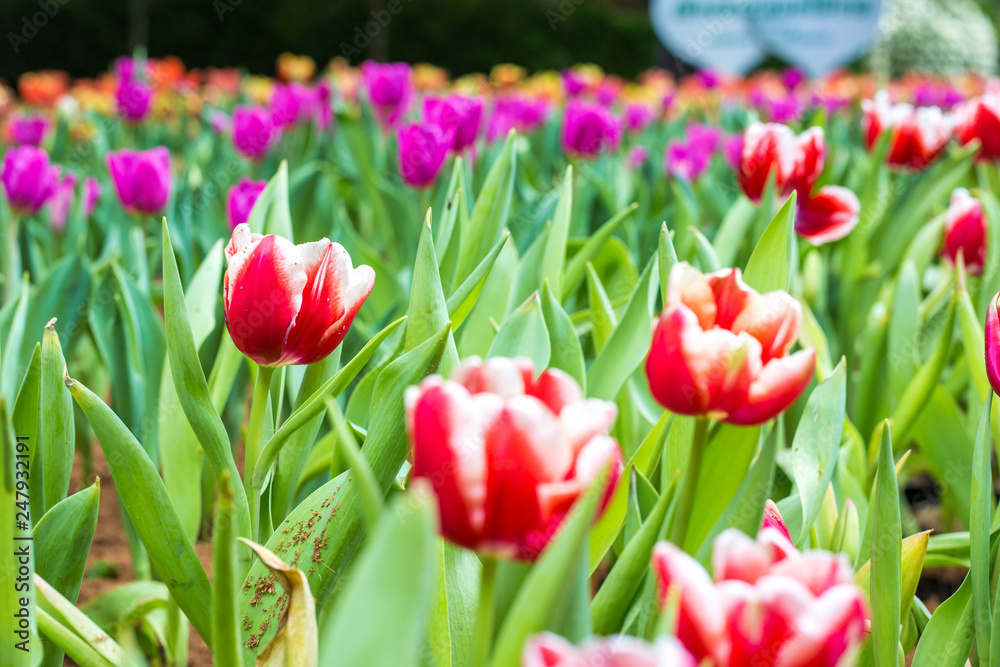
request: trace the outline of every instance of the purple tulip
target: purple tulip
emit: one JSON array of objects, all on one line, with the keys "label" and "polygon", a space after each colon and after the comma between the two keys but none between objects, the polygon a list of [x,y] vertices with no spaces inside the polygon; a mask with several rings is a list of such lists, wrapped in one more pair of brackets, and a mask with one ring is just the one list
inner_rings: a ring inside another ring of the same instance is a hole
[{"label": "purple tulip", "polygon": [[788,95],[772,100],[768,106],[769,110],[769,117],[772,122],[784,124],[790,124],[798,121],[801,117],[805,109],[805,104],[798,96],[793,93],[789,93]]},{"label": "purple tulip", "polygon": [[229,190],[227,201],[227,216],[232,229],[246,222],[255,203],[267,185],[267,181],[263,180],[256,181],[244,178]]},{"label": "purple tulip", "polygon": [[504,139],[512,128],[523,134],[532,131],[544,124],[548,116],[549,110],[549,103],[541,98],[535,98],[519,95],[507,95],[495,100],[487,131],[487,142],[491,143],[498,139]]},{"label": "purple tulip", "polygon": [[572,69],[564,69],[561,73],[564,89],[567,96],[572,97],[578,96],[587,90],[587,82]]},{"label": "purple tulip", "polygon": [[417,188],[428,188],[439,175],[453,141],[452,134],[433,123],[405,125],[398,133],[398,167],[403,180],[411,186]]},{"label": "purple tulip", "polygon": [[743,143],[743,138],[742,134],[736,134],[725,139],[722,151],[726,162],[734,172],[738,172],[742,161]]},{"label": "purple tulip", "polygon": [[565,109],[562,139],[563,147],[569,154],[588,159],[597,157],[602,151],[611,152],[616,149],[621,138],[621,122],[610,110],[603,106],[578,100],[571,100]]},{"label": "purple tulip", "polygon": [[286,127],[294,125],[299,122],[306,122],[312,115],[316,102],[314,91],[297,82],[286,84],[279,83],[275,85],[270,104],[273,123],[278,127]]},{"label": "purple tulip", "polygon": [[666,150],[664,168],[667,173],[690,182],[694,182],[703,174],[710,164],[712,152],[707,150],[704,146],[690,141],[686,142],[670,141]]},{"label": "purple tulip", "polygon": [[805,72],[799,68],[795,67],[790,67],[782,72],[782,79],[783,83],[787,89],[792,90],[796,88],[807,80],[807,76]]},{"label": "purple tulip", "polygon": [[319,129],[324,130],[329,127],[333,119],[333,112],[331,103],[332,93],[332,88],[329,82],[324,78],[314,88],[316,107],[314,112],[316,123]]},{"label": "purple tulip", "polygon": [[10,148],[6,154],[0,179],[4,187],[11,208],[21,214],[32,215],[40,209],[54,189],[60,168],[51,164],[46,150],[27,145]]},{"label": "purple tulip", "polygon": [[98,201],[102,193],[102,187],[95,177],[91,176],[84,180],[83,191],[84,213],[88,218],[92,215]]},{"label": "purple tulip", "polygon": [[701,69],[693,75],[701,86],[707,89],[715,89],[723,83],[723,75],[719,72],[709,69]]},{"label": "purple tulip", "polygon": [[223,111],[216,109],[210,109],[207,113],[207,118],[210,128],[217,134],[225,134],[231,132],[233,127],[233,121],[231,117]]},{"label": "purple tulip", "polygon": [[424,103],[424,114],[425,120],[441,127],[444,131],[453,133],[452,149],[457,153],[472,145],[475,141],[478,135],[482,117],[483,105],[482,100],[478,98],[454,95],[443,98],[425,98]]},{"label": "purple tulip", "polygon": [[722,129],[716,126],[695,124],[688,127],[686,131],[687,140],[689,144],[699,150],[710,154],[715,152],[720,146],[722,139]]},{"label": "purple tulip", "polygon": [[405,63],[389,63],[383,64],[368,60],[362,64],[362,75],[364,84],[375,115],[380,124],[386,129],[394,127],[402,118],[409,106],[413,92],[410,66]]},{"label": "purple tulip", "polygon": [[146,116],[150,109],[153,91],[149,85],[137,78],[121,79],[115,93],[116,109],[119,117],[129,122],[141,122]]},{"label": "purple tulip", "polygon": [[48,212],[51,226],[56,231],[60,232],[65,229],[70,210],[72,206],[77,178],[73,173],[68,173],[60,179],[57,179],[54,188],[47,201]]},{"label": "purple tulip", "polygon": [[119,199],[126,210],[137,215],[153,215],[160,212],[165,208],[172,190],[172,177],[169,150],[165,147],[161,146],[149,150],[137,152],[126,149],[116,152],[110,152],[107,157],[107,165]]},{"label": "purple tulip", "polygon": [[655,111],[651,105],[641,102],[633,102],[626,105],[624,111],[624,116],[625,126],[630,133],[637,133],[641,132],[655,120]]},{"label": "purple tulip", "polygon": [[647,162],[649,155],[649,151],[647,147],[640,145],[631,147],[626,156],[626,166],[631,170],[636,170],[642,167]]},{"label": "purple tulip", "polygon": [[36,115],[26,116],[16,115],[10,122],[10,127],[11,133],[14,143],[24,145],[39,146],[43,141],[49,129],[50,125],[49,119],[42,115]]},{"label": "purple tulip", "polygon": [[251,160],[255,161],[264,157],[274,144],[278,136],[278,128],[274,125],[271,114],[266,109],[259,107],[253,107],[237,106],[233,114],[233,143],[237,152]]},{"label": "purple tulip", "polygon": [[129,56],[122,56],[116,59],[114,66],[114,70],[117,76],[121,80],[131,80],[142,74],[140,73],[137,60]]}]

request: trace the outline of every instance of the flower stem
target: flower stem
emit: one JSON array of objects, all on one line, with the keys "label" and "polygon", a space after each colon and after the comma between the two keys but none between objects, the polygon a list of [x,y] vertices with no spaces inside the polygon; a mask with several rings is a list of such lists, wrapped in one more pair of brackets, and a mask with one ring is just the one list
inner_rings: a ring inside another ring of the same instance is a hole
[{"label": "flower stem", "polygon": [[260,490],[253,487],[252,481],[254,469],[261,450],[261,440],[271,381],[274,368],[261,365],[258,369],[257,378],[252,401],[245,445],[244,470],[244,486],[249,504],[252,536],[255,541],[259,539]]},{"label": "flower stem", "polygon": [[476,623],[473,639],[473,667],[486,667],[493,629],[495,586],[497,561],[493,556],[482,556],[482,576]]},{"label": "flower stem", "polygon": [[684,475],[684,481],[675,518],[672,527],[670,541],[679,547],[683,548],[690,520],[704,455],[709,419],[700,416],[695,422],[695,427],[687,468]]}]

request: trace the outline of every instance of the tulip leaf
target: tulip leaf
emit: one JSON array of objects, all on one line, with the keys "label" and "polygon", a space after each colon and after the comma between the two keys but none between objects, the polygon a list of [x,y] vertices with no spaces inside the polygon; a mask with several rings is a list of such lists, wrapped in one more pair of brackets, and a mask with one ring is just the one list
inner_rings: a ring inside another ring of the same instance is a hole
[{"label": "tulip leaf", "polygon": [[726,267],[734,265],[745,240],[748,231],[757,216],[757,207],[744,195],[740,195],[728,211],[719,226],[718,230],[714,236],[713,245],[720,265]]},{"label": "tulip leaf", "polygon": [[916,268],[912,262],[906,262],[901,268],[893,299],[887,338],[891,362],[888,367],[888,376],[890,388],[895,396],[901,396],[918,371],[920,326],[919,315],[920,293],[919,278]]},{"label": "tulip leaf", "polygon": [[[902,539],[901,547],[901,598],[900,603],[901,617],[905,617],[910,611],[912,602],[922,573],[931,531],[924,531]],[[855,577],[855,582],[864,592],[867,598],[871,599],[870,589],[871,579],[871,563],[869,559],[858,571]]]},{"label": "tulip leaf", "polygon": [[275,234],[294,242],[293,229],[289,204],[288,166],[286,160],[282,160],[278,170],[256,200],[246,221],[252,232],[263,234]]},{"label": "tulip leaf", "polygon": [[970,552],[972,588],[977,652],[981,664],[989,664],[992,617],[990,599],[990,545],[991,517],[993,513],[993,485],[991,463],[990,432],[990,417],[993,393],[988,391],[975,438],[971,471],[971,504],[969,530],[970,534]]},{"label": "tulip leaf", "polygon": [[669,277],[674,265],[677,264],[678,260],[670,233],[665,222],[661,226],[658,243],[658,255],[659,286],[661,294],[662,305],[665,309],[668,300]]},{"label": "tulip leaf", "polygon": [[148,552],[151,560],[182,610],[209,646],[211,641],[211,589],[207,576],[181,523],[169,500],[165,487],[148,455],[113,411],[88,389],[78,382],[67,377],[66,381],[74,399],[83,411],[100,442],[123,505]]},{"label": "tulip leaf", "polygon": [[561,299],[565,300],[579,287],[585,276],[586,263],[593,261],[600,251],[621,225],[633,215],[638,208],[638,204],[634,203],[629,205],[606,222],[588,238],[566,263],[563,275]]},{"label": "tulip leaf", "polygon": [[497,334],[489,350],[488,357],[525,357],[532,360],[536,375],[548,367],[551,356],[551,346],[539,295],[536,291],[510,315]]},{"label": "tulip leaf", "polygon": [[473,630],[475,622],[481,574],[481,565],[473,552],[454,545],[439,537],[436,546],[438,564],[434,597],[428,625],[427,645],[423,651],[428,657],[427,664],[439,667],[460,667],[469,663],[471,659]]},{"label": "tulip leaf", "polygon": [[652,313],[659,282],[655,255],[647,264],[629,299],[621,318],[605,345],[597,355],[587,372],[587,390],[589,396],[606,400],[615,400],[627,380],[642,362],[648,351],[652,333]]},{"label": "tulip leaf", "polygon": [[595,353],[599,353],[606,343],[618,321],[618,318],[603,286],[592,264],[588,263],[586,268],[587,274],[587,284],[588,302],[590,306],[590,319],[592,327],[591,335]]},{"label": "tulip leaf", "polygon": [[168,588],[162,583],[154,581],[132,581],[115,587],[88,602],[80,608],[93,621],[106,632],[114,634],[115,629],[130,626],[154,609],[165,609],[169,596]]},{"label": "tulip leaf", "polygon": [[[642,583],[644,575],[648,572],[653,547],[663,531],[663,526],[673,495],[669,490],[662,494],[634,537],[628,541],[624,549],[605,579],[590,605],[590,610],[594,634],[605,635],[620,632],[630,603]],[[624,486],[624,479],[618,483]]]},{"label": "tulip leaf", "polygon": [[18,380],[20,371],[20,350],[25,337],[27,316],[29,304],[29,286],[27,274],[22,281],[21,289],[14,308],[11,322],[0,358],[0,394],[10,401],[14,400],[19,384]]},{"label": "tulip leaf", "polygon": [[791,264],[794,259],[794,224],[796,200],[797,195],[794,191],[769,224],[754,249],[747,264],[744,276],[746,283],[761,293],[777,290],[788,291],[791,275]]},{"label": "tulip leaf", "polygon": [[915,667],[963,667],[967,664],[975,635],[972,596],[972,578],[970,573],[956,592],[938,606],[920,637],[911,665]]},{"label": "tulip leaf", "polygon": [[53,582],[53,587],[72,602],[76,601],[84,574],[87,558],[96,529],[99,508],[100,486],[99,481],[53,506],[32,529],[36,572],[42,577]]},{"label": "tulip leaf", "polygon": [[293,412],[262,448],[254,472],[254,485],[263,485],[265,477],[281,450],[292,434],[326,409],[325,398],[329,396],[335,398],[341,394],[366,365],[384,340],[401,324],[405,321],[405,317],[393,321],[368,342],[356,356],[331,378],[320,387]]},{"label": "tulip leaf", "polygon": [[438,557],[435,536],[435,507],[430,493],[421,489],[399,497],[384,514],[352,568],[350,578],[331,609],[324,624],[320,649],[320,663],[328,667],[383,664],[399,665],[408,664],[417,651],[433,599],[435,576]]},{"label": "tulip leaf", "polygon": [[561,295],[564,270],[566,263],[566,249],[573,206],[573,167],[571,163],[566,169],[551,226],[547,236],[541,264],[541,281],[548,281],[553,292]]},{"label": "tulip leaf", "polygon": [[577,332],[570,318],[556,298],[547,281],[542,285],[541,300],[541,307],[550,343],[551,352],[549,366],[564,371],[574,379],[586,393],[586,372],[584,355]]},{"label": "tulip leaf", "polygon": [[54,643],[66,652],[68,656],[82,666],[115,667],[126,667],[129,663],[122,648],[90,619],[36,573],[33,584],[37,592],[39,625],[43,633]]},{"label": "tulip leaf", "polygon": [[494,265],[509,237],[510,233],[505,230],[500,239],[468,277],[452,294],[447,301],[447,309],[451,319],[453,331],[461,325],[472,310],[490,275]]},{"label": "tulip leaf", "polygon": [[451,284],[461,284],[488,253],[489,249],[501,238],[504,226],[507,220],[513,193],[517,164],[515,145],[516,133],[511,130],[505,141],[499,155],[490,168],[482,189],[477,196],[467,225],[461,229],[459,257],[455,279]]},{"label": "tulip leaf", "polygon": [[522,648],[526,640],[533,635],[546,630],[556,630],[566,621],[568,602],[573,596],[580,559],[584,557],[588,531],[600,498],[606,492],[606,475],[602,475],[599,481],[593,484],[579,500],[522,584],[497,634],[490,663],[491,667],[516,667],[520,665]]},{"label": "tulip leaf", "polygon": [[801,545],[818,517],[824,496],[833,477],[838,457],[845,414],[846,394],[846,375],[845,362],[842,358],[832,375],[814,389],[808,400],[792,441],[790,468],[802,506],[797,516],[800,523],[794,527],[785,516],[794,544]]},{"label": "tulip leaf", "polygon": [[[448,310],[442,288],[434,246],[429,211],[420,236],[413,273],[411,293],[407,318],[405,345],[404,350],[409,351],[432,336],[449,321]],[[448,375],[458,364],[458,357],[453,341],[449,341],[442,364],[442,373]]]},{"label": "tulip leaf", "polygon": [[[322,608],[354,556],[364,534],[365,523],[358,490],[347,470],[315,491],[290,513],[269,539],[266,547],[293,567],[303,564],[310,589],[316,599],[318,609]],[[433,337],[390,363],[380,371],[374,387],[368,432],[361,453],[367,460],[383,492],[391,486],[408,453],[403,394],[408,386],[417,384],[426,376],[437,371],[451,329],[446,326]],[[282,601],[271,588],[269,576],[262,564],[254,563],[240,592],[240,616],[244,621],[242,637],[244,664],[248,664],[274,634],[274,623]]]},{"label": "tulip leaf", "polygon": [[882,438],[872,506],[871,563],[872,640],[874,660],[877,665],[896,664],[900,630],[901,570],[901,524],[898,486],[889,428],[887,424],[882,431]]},{"label": "tulip leaf", "polygon": [[[166,220],[162,223],[163,253],[164,316],[170,368],[174,386],[184,389],[176,392],[182,409],[199,441],[217,480],[227,471],[231,480],[240,479],[233,456],[228,434],[215,406],[198,355],[196,342],[189,322],[187,302],[182,288]],[[250,534],[249,506],[242,485],[235,485],[235,519],[237,523],[237,534]]]},{"label": "tulip leaf", "polygon": [[239,618],[237,614],[237,597],[240,571],[237,556],[237,537],[235,533],[233,482],[225,471],[220,479],[219,490],[215,511],[214,530],[212,544],[212,566],[213,576],[212,599],[213,603],[212,632],[213,639],[212,656],[215,664],[239,667],[243,664],[239,636]]},{"label": "tulip leaf", "polygon": [[31,514],[36,522],[45,512],[44,485],[45,466],[38,438],[40,416],[42,412],[40,400],[41,362],[41,346],[37,343],[18,390],[12,418],[12,423],[15,433],[23,438],[28,445],[30,453],[29,463],[32,483],[28,490],[30,497]]}]

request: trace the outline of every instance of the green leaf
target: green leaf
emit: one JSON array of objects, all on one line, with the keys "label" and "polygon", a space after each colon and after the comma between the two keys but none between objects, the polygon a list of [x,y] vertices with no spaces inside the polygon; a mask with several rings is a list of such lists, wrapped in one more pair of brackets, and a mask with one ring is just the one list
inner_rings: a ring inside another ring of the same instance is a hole
[{"label": "green leaf", "polygon": [[481,573],[481,565],[473,552],[438,538],[436,547],[438,568],[436,576],[435,593],[427,629],[429,645],[423,651],[430,659],[428,663],[441,667],[460,667],[468,664],[471,659],[473,630],[475,622]]},{"label": "green leaf", "polygon": [[[433,336],[436,331],[449,322],[448,311],[441,283],[431,230],[430,211],[421,232],[414,268],[410,301],[407,316],[406,336],[404,350],[408,351]],[[447,376],[458,364],[458,356],[453,342],[449,341],[442,364],[442,372]]]},{"label": "green leaf", "polygon": [[658,244],[658,260],[659,284],[661,295],[661,300],[664,306],[667,304],[667,294],[670,273],[673,267],[678,261],[670,233],[665,222],[661,226]]},{"label": "green leaf", "polygon": [[184,613],[209,645],[211,641],[211,589],[207,576],[181,523],[169,500],[165,487],[149,457],[128,429],[107,405],[80,383],[67,377],[66,382],[75,400],[86,416],[100,442],[122,503],[149,553],[149,557]]},{"label": "green leaf", "polygon": [[39,445],[38,437],[41,408],[40,400],[41,346],[36,344],[28,366],[22,379],[14,406],[12,421],[14,431],[27,445],[30,452],[29,464],[32,482],[29,491],[32,516],[39,520],[44,513],[44,479],[45,465]]},{"label": "green leaf", "polygon": [[494,265],[509,237],[510,233],[505,230],[500,239],[468,277],[454,292],[447,300],[447,309],[452,321],[452,329],[456,330],[461,325],[472,310],[490,275]]},{"label": "green leaf", "polygon": [[0,364],[0,395],[6,397],[9,402],[14,400],[19,385],[20,361],[20,352],[26,329],[26,321],[29,303],[28,279],[25,274],[21,287],[20,293],[12,318],[9,332],[5,341]]},{"label": "green leaf", "polygon": [[982,411],[975,440],[971,473],[970,550],[972,589],[977,652],[980,664],[989,665],[992,618],[990,600],[990,544],[991,518],[993,511],[993,490],[991,466],[990,431],[990,416],[993,392],[988,392]]},{"label": "green leaf", "polygon": [[539,373],[548,367],[551,354],[551,348],[545,320],[542,311],[540,295],[536,291],[508,317],[493,341],[488,354],[489,357],[527,357],[533,361],[535,372]]},{"label": "green leaf", "polygon": [[800,525],[796,526],[789,525],[795,544],[802,545],[819,515],[824,496],[833,477],[838,457],[845,414],[846,396],[846,362],[842,359],[831,376],[813,390],[798,425],[791,447],[791,471],[801,503]]},{"label": "green leaf", "polygon": [[264,480],[271,466],[277,458],[282,448],[292,434],[325,410],[325,398],[329,396],[335,398],[343,392],[368,362],[381,344],[406,318],[395,319],[363,347],[359,353],[336,374],[318,389],[294,411],[268,441],[261,451],[253,473],[254,477],[253,482],[255,486],[263,487]]},{"label": "green leaf", "polygon": [[960,588],[936,609],[918,641],[911,667],[964,667],[967,663],[975,635],[973,619],[972,585],[971,574],[966,576]]},{"label": "green leaf", "polygon": [[634,203],[628,206],[602,225],[599,229],[589,236],[582,246],[566,263],[563,275],[562,292],[561,296],[562,300],[566,300],[580,284],[585,276],[586,265],[594,259],[607,242],[624,222],[632,216],[638,208],[638,204]]},{"label": "green leaf", "polygon": [[587,376],[588,396],[607,400],[615,400],[625,383],[646,356],[652,334],[652,312],[658,284],[657,261],[655,257],[650,259],[629,299],[621,318],[610,337],[589,368]]},{"label": "green leaf", "polygon": [[559,628],[569,612],[568,602],[573,596],[579,559],[584,556],[587,534],[599,499],[605,491],[607,475],[602,475],[599,481],[593,484],[569,514],[559,531],[547,547],[526,578],[517,595],[496,638],[490,663],[491,667],[519,667],[524,642],[533,635],[546,630]]},{"label": "green leaf", "polygon": [[212,599],[213,608],[212,625],[212,656],[215,664],[242,667],[242,654],[239,639],[239,618],[237,612],[237,599],[240,570],[237,557],[237,536],[235,532],[233,483],[225,471],[221,477],[215,511],[214,532],[212,542],[212,564],[213,576]]},{"label": "green leaf", "polygon": [[508,135],[498,157],[491,166],[482,189],[478,194],[467,226],[461,230],[459,257],[455,279],[451,284],[459,284],[467,278],[487,254],[489,250],[501,237],[507,219],[513,192],[517,165],[515,145],[516,133],[511,131]]},{"label": "green leaf", "polygon": [[[177,392],[181,407],[200,443],[216,478],[220,478],[227,471],[231,480],[240,479],[233,456],[228,434],[215,406],[200,362],[194,337],[189,321],[187,304],[181,284],[167,224],[165,218],[162,225],[163,245],[164,318],[170,369],[174,385],[184,389]],[[242,486],[235,485],[235,519],[237,523],[237,534],[250,535],[249,505]],[[278,175],[284,173],[287,182],[287,171],[283,168]]]},{"label": "green leaf", "polygon": [[248,217],[247,221],[252,232],[263,234],[275,234],[294,242],[293,231],[289,204],[288,167],[286,159],[282,161],[277,172],[270,180],[256,201]]},{"label": "green leaf", "polygon": [[740,249],[743,245],[749,229],[757,216],[757,207],[746,196],[741,194],[725,215],[714,237],[713,243],[719,262],[721,266],[733,266],[736,262]]},{"label": "green leaf", "polygon": [[874,658],[877,665],[895,665],[897,660],[901,618],[900,614],[901,582],[900,562],[901,558],[901,525],[898,487],[889,426],[885,425],[882,434],[878,469],[875,481],[871,554],[871,564],[872,639]]},{"label": "green leaf", "polygon": [[763,293],[777,290],[788,291],[791,273],[790,267],[793,257],[794,225],[796,194],[793,192],[766,229],[755,247],[744,272],[744,279],[748,285]]},{"label": "green leaf", "polygon": [[888,366],[889,384],[895,396],[901,396],[917,372],[920,344],[920,321],[919,317],[920,293],[919,278],[916,268],[912,262],[906,262],[901,269],[893,299],[887,339],[889,348],[888,353],[892,361]]},{"label": "green leaf", "polygon": [[554,293],[562,294],[562,286],[564,267],[566,263],[566,247],[569,231],[571,214],[573,207],[573,169],[572,164],[567,167],[563,180],[561,192],[546,242],[543,254],[541,270],[542,281],[548,280]]},{"label": "green leaf", "polygon": [[37,594],[38,606],[36,610],[43,633],[83,667],[87,665],[112,666],[124,667],[129,664],[121,647],[89,618],[61,595],[41,577],[36,574],[33,579]]},{"label": "green leaf", "polygon": [[166,609],[169,595],[168,589],[163,583],[154,581],[134,581],[119,585],[91,600],[81,607],[81,610],[103,630],[113,636],[119,629],[130,626],[154,609]]},{"label": "green leaf", "polygon": [[384,664],[389,665],[406,665],[415,655],[433,598],[437,553],[435,541],[435,509],[430,493],[415,491],[400,497],[384,515],[352,569],[350,578],[327,617],[321,633],[320,663],[328,667]]},{"label": "green leaf", "polygon": [[63,380],[65,361],[53,320],[45,328],[41,351],[40,405],[45,407],[40,414],[39,434],[41,459],[44,463],[44,473],[41,481],[44,499],[43,506],[46,511],[64,499],[68,491],[75,447],[75,430],[72,398]]},{"label": "green leaf", "polygon": [[569,316],[556,299],[547,281],[543,283],[541,295],[541,307],[546,328],[550,343],[551,352],[549,366],[563,371],[575,379],[585,394],[586,390],[586,373],[584,355],[576,330]]},{"label": "green leaf", "polygon": [[592,326],[592,338],[595,351],[600,353],[618,322],[618,318],[603,286],[592,264],[588,263],[586,268],[587,274],[588,302],[590,306],[590,318]]}]

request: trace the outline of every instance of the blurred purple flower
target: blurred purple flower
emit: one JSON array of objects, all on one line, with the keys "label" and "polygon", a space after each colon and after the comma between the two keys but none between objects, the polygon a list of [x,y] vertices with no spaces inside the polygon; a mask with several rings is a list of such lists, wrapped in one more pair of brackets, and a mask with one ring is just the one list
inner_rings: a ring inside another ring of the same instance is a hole
[{"label": "blurred purple flower", "polygon": [[166,147],[161,146],[148,150],[139,152],[125,149],[107,154],[107,164],[117,195],[123,207],[128,211],[136,215],[153,215],[163,211],[171,194],[173,181],[170,162],[170,154]]},{"label": "blurred purple flower", "polygon": [[85,216],[89,218],[91,216],[102,193],[102,187],[95,177],[91,176],[84,180],[83,193],[84,210]]},{"label": "blurred purple flower", "polygon": [[398,131],[398,166],[400,174],[406,183],[415,188],[426,188],[433,184],[441,170],[453,141],[453,134],[433,123],[424,123],[405,126]]},{"label": "blurred purple flower", "polygon": [[13,210],[21,214],[32,215],[39,210],[51,194],[56,184],[60,167],[51,164],[48,154],[44,149],[28,145],[10,148],[5,155],[0,177],[10,205]]},{"label": "blurred purple flower", "polygon": [[405,63],[389,63],[383,64],[369,60],[362,63],[362,77],[375,116],[384,129],[391,129],[400,121],[408,109],[413,92],[410,66]]},{"label": "blurred purple flower", "polygon": [[59,233],[65,229],[71,207],[72,207],[77,179],[73,173],[67,173],[61,178],[57,178],[53,190],[48,199],[46,204],[48,211],[51,227]]},{"label": "blurred purple flower", "polygon": [[649,151],[647,147],[640,145],[636,145],[629,150],[626,156],[626,166],[631,170],[636,170],[642,167],[647,162],[649,155]]},{"label": "blurred purple flower", "polygon": [[229,223],[232,229],[246,222],[254,205],[267,185],[267,181],[263,180],[256,181],[244,178],[229,190],[227,201],[227,215]]},{"label": "blurred purple flower", "polygon": [[585,102],[581,100],[570,100],[565,109],[562,137],[562,142],[565,152],[581,158],[590,159],[597,157],[601,152],[613,152],[619,144],[622,132],[621,120],[612,113],[609,109],[602,105]]},{"label": "blurred purple flower", "polygon": [[665,172],[677,178],[683,179],[689,182],[695,182],[703,174],[710,164],[712,152],[693,142],[671,141],[666,147],[664,168]]},{"label": "blurred purple flower", "polygon": [[234,110],[233,119],[233,144],[237,152],[251,160],[255,161],[264,157],[276,141],[279,131],[273,122],[271,114],[265,108],[239,106]]},{"label": "blurred purple flower", "polygon": [[120,79],[115,92],[116,111],[121,119],[134,123],[141,122],[146,116],[150,109],[153,91],[148,84],[137,78]]},{"label": "blurred purple flower", "polygon": [[435,98],[429,97],[424,100],[424,120],[437,125],[447,132],[451,132],[453,136],[452,149],[457,153],[472,145],[478,136],[482,118],[483,104],[481,98],[454,95],[442,98]]},{"label": "blurred purple flower", "polygon": [[650,125],[655,119],[655,110],[648,104],[641,102],[633,102],[626,105],[624,111],[624,116],[625,126],[629,132],[634,133],[640,132]]},{"label": "blurred purple flower", "polygon": [[10,127],[11,133],[14,143],[19,144],[35,146],[41,145],[50,127],[50,122],[48,118],[42,115],[18,115],[13,116],[10,122]]}]

